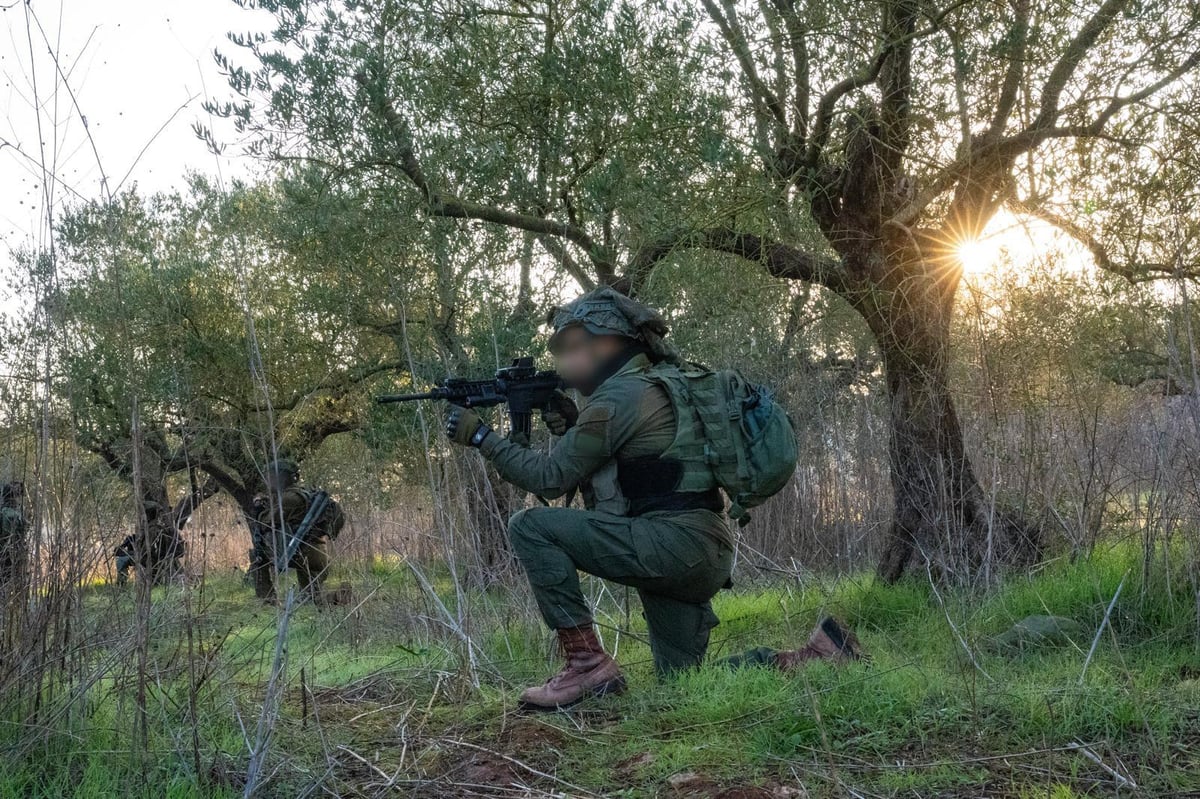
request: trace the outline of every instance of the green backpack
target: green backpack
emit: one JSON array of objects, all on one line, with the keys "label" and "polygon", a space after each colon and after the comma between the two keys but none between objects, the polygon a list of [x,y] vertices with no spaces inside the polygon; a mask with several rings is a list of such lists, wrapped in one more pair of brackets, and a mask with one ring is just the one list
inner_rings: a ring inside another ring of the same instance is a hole
[{"label": "green backpack", "polygon": [[692,416],[699,425],[678,425],[675,441],[665,454],[685,461],[702,462],[732,502],[728,515],[743,525],[749,520],[748,510],[761,504],[782,489],[792,478],[799,459],[795,432],[790,418],[782,406],[775,402],[769,390],[750,382],[737,370],[729,369],[715,372],[694,364],[678,367],[663,364],[651,369],[646,377],[665,387],[671,398],[677,420]]}]

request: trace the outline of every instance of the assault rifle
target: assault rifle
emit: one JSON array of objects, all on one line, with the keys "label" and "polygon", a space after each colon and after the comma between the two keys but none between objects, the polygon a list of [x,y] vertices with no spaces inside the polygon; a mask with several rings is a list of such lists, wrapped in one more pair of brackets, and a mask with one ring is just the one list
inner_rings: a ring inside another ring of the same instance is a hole
[{"label": "assault rifle", "polygon": [[510,366],[499,369],[493,379],[474,379],[451,377],[440,380],[432,390],[422,393],[381,395],[376,401],[383,404],[421,400],[442,400],[468,408],[489,407],[507,403],[513,432],[529,437],[531,433],[532,414],[533,410],[546,410],[554,393],[564,387],[561,378],[552,370],[537,371],[532,357],[517,357]]},{"label": "assault rifle", "polygon": [[308,535],[309,531],[328,507],[330,500],[329,495],[324,491],[317,491],[312,498],[307,511],[300,524],[293,531],[288,531],[284,524],[284,534],[288,538],[282,560],[277,561],[276,566],[277,573],[281,574],[287,570]]}]

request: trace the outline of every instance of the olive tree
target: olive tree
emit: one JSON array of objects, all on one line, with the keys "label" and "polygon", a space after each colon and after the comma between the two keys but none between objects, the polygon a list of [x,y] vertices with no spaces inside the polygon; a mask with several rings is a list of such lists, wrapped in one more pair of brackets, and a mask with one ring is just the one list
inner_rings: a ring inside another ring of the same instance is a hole
[{"label": "olive tree", "polygon": [[[281,453],[302,461],[329,436],[358,430],[364,422],[370,385],[404,367],[389,338],[349,318],[343,305],[352,288],[333,275],[324,250],[300,245],[311,226],[298,217],[284,180],[223,190],[196,178],[185,193],[142,198],[132,191],[105,203],[86,204],[65,213],[60,226],[60,290],[52,305],[59,334],[52,345],[62,374],[55,391],[70,412],[76,440],[136,487],[142,498],[172,509],[178,527],[202,501],[223,489],[248,517],[261,487],[264,462]],[[172,475],[187,475],[187,490],[172,503],[167,500]]]},{"label": "olive tree", "polygon": [[[890,454],[895,513],[877,570],[892,581],[915,563],[927,564],[945,579],[970,580],[992,559],[1018,563],[1038,555],[1039,536],[1017,517],[994,510],[972,468],[949,384],[952,321],[962,270],[957,246],[979,235],[1003,205],[1050,218],[1091,245],[1099,266],[1137,278],[1156,272],[1153,262],[1111,256],[1081,210],[1102,185],[1088,165],[1093,153],[1133,152],[1181,120],[1156,101],[1188,86],[1200,57],[1200,13],[1193,5],[1113,0],[1083,6],[1058,0],[841,0],[726,0],[626,2],[441,0],[258,0],[278,18],[272,37],[232,37],[259,58],[257,70],[235,67],[219,53],[236,99],[212,110],[231,118],[256,152],[270,158],[311,158],[335,168],[402,176],[431,224],[458,219],[465,247],[485,229],[508,228],[517,242],[537,244],[546,268],[569,276],[583,289],[604,282],[638,293],[659,265],[688,251],[706,251],[716,271],[735,258],[759,264],[776,278],[821,286],[858,313],[878,345],[890,408]],[[1136,184],[1144,172],[1133,168],[1121,177]]]}]

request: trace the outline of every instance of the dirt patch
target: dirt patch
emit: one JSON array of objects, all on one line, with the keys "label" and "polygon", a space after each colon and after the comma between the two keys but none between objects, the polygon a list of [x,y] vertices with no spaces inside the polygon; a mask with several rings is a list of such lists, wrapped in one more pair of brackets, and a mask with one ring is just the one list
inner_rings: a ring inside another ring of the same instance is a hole
[{"label": "dirt patch", "polygon": [[759,786],[722,783],[692,772],[685,772],[669,777],[661,795],[665,799],[800,799],[808,795],[805,792],[792,786],[778,785]]},{"label": "dirt patch", "polygon": [[464,785],[506,787],[518,781],[518,775],[512,764],[497,755],[486,753],[472,753],[459,768],[452,769],[446,776],[453,781]]},{"label": "dirt patch", "polygon": [[527,755],[537,755],[551,749],[560,749],[569,744],[569,738],[562,730],[535,717],[519,716],[513,718],[499,736],[499,748],[508,753],[522,759]]}]

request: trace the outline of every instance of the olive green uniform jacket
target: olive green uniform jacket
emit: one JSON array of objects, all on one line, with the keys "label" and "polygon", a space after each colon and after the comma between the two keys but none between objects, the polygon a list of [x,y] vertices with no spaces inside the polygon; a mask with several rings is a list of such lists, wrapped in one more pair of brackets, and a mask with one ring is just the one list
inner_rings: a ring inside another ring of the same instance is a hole
[{"label": "olive green uniform jacket", "polygon": [[490,433],[481,444],[481,451],[507,481],[548,500],[580,490],[587,510],[537,506],[516,514],[509,523],[511,543],[526,572],[545,621],[554,629],[590,624],[593,616],[581,590],[578,570],[636,588],[641,598],[655,664],[660,675],[698,665],[705,655],[711,630],[718,622],[709,600],[729,582],[733,553],[732,536],[715,483],[708,492],[681,494],[673,490],[680,464],[659,458],[675,438],[676,422],[667,390],[649,378],[654,368],[645,355],[636,355],[600,386],[582,409],[577,422],[546,455]]}]

